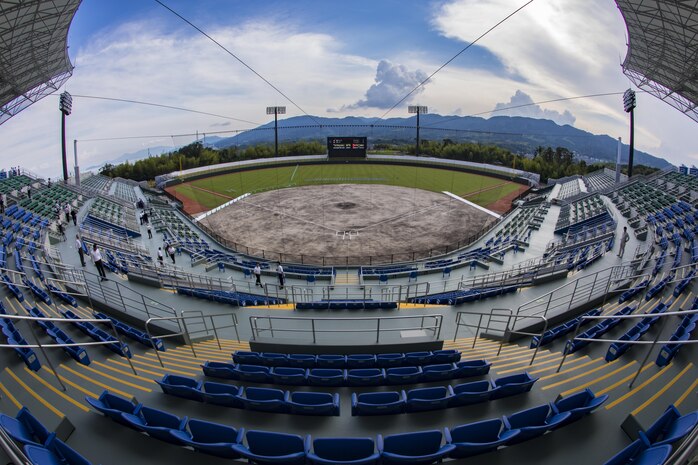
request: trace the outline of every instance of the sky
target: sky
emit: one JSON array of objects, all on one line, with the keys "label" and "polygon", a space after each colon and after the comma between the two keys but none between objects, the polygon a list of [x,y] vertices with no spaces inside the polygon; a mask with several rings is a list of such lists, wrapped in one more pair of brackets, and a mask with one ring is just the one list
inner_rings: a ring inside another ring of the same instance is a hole
[{"label": "sky", "polygon": [[[549,119],[594,133],[629,139],[628,117],[622,110],[622,96],[579,99],[501,111],[507,107],[562,98],[601,93],[621,92],[632,86],[619,66],[626,54],[626,27],[613,0],[535,0],[449,63],[396,108],[389,110],[405,95],[484,32],[527,2],[523,0],[357,0],[347,1],[309,0],[199,0],[160,0],[225,47],[231,55],[154,0],[83,0],[68,33],[69,56],[76,69],[63,88],[73,94],[73,113],[68,117],[69,171],[73,168],[72,141],[76,139],[80,166],[98,166],[121,155],[155,147],[180,147],[207,133],[225,137],[269,121],[264,107],[276,105],[288,107],[286,117],[308,114],[322,116],[407,117],[407,105],[427,105],[430,113],[445,115],[471,115],[498,110],[481,116],[515,115]],[[57,95],[47,97],[0,125],[0,136],[4,141],[3,166],[23,166],[47,178],[61,174],[60,119]],[[697,123],[649,94],[638,93],[635,115],[635,147],[678,164],[698,164]],[[212,115],[82,97],[92,96],[143,101],[195,110]],[[279,93],[231,54],[269,81]]]}]

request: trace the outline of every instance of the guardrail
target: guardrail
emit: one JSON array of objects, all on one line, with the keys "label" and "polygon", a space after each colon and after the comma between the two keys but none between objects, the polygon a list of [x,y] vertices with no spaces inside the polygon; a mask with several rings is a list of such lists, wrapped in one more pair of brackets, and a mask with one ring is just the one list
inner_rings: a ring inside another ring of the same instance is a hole
[{"label": "guardrail", "polygon": [[[317,343],[318,334],[332,334],[340,333],[345,334],[350,333],[375,334],[375,343],[380,343],[382,333],[388,333],[398,331],[432,331],[435,340],[439,339],[444,316],[440,314],[425,315],[420,315],[389,317],[368,317],[356,318],[338,317],[324,318],[302,317],[254,316],[250,316],[249,320],[252,333],[252,340],[256,340],[262,333],[269,332],[273,338],[275,333],[293,333],[312,334],[312,342]],[[416,326],[408,326],[386,327],[385,322],[399,322],[405,320],[420,320],[420,324]],[[340,328],[339,322],[352,322],[354,327]],[[373,323],[372,327],[362,328],[358,327],[360,323]],[[289,327],[287,323],[300,323],[301,327],[293,328]],[[267,326],[260,326],[259,322],[266,322]],[[327,328],[319,327],[324,324],[329,324]],[[431,320],[433,324],[424,323]],[[281,327],[278,323],[284,323]],[[273,323],[277,322],[276,328]]]},{"label": "guardrail", "polygon": [[614,266],[579,278],[521,305],[516,311],[516,315],[541,315],[547,318],[551,312],[565,311],[600,297],[608,296],[609,292],[624,290],[623,286],[639,278],[650,277],[649,273],[636,275],[634,266],[630,264],[625,266]]},{"label": "guardrail", "polygon": [[[559,373],[567,357],[567,348],[574,340],[590,342],[611,343],[621,343],[633,345],[648,345],[650,346],[643,360],[639,365],[637,371],[627,387],[631,389],[657,344],[665,345],[686,344],[694,344],[698,343],[698,339],[693,339],[681,341],[660,341],[659,338],[666,324],[667,319],[672,316],[684,316],[698,313],[698,309],[692,310],[687,310],[650,314],[646,313],[626,315],[610,315],[582,316],[577,324],[573,338],[568,340],[565,346],[564,354],[560,364],[557,370]],[[629,319],[642,319],[648,317],[658,317],[661,322],[656,336],[653,341],[608,339],[598,338],[582,338],[578,337],[579,331],[583,321],[588,320]]]},{"label": "guardrail", "polygon": [[[542,338],[548,327],[548,319],[543,316],[533,315],[514,315],[511,309],[495,309],[491,310],[489,314],[477,312],[459,311],[456,318],[456,328],[453,341],[457,340],[458,333],[461,326],[475,329],[472,346],[474,348],[478,338],[483,332],[487,333],[494,328],[490,326],[493,323],[506,323],[496,356],[499,356],[505,342],[509,335],[516,334]],[[518,319],[535,319],[543,322],[543,327],[541,332],[534,332],[515,330],[514,327]],[[478,321],[477,325],[465,322],[463,316],[466,315],[478,316]],[[540,344],[536,346],[529,365],[533,364],[539,350]],[[483,326],[483,317],[487,317],[485,326]]]}]

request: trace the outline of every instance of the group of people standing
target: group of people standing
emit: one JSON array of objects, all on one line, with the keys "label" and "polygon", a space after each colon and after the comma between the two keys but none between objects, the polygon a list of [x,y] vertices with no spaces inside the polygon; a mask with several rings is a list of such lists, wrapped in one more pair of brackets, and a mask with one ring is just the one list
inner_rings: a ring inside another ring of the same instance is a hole
[{"label": "group of people standing", "polygon": [[[105,281],[107,280],[101,251],[96,243],[94,243],[90,255],[100,277],[100,281]],[[76,239],[75,246],[78,251],[82,267],[86,267],[85,256],[85,251],[87,248],[81,239],[79,235],[76,235]]]},{"label": "group of people standing", "polygon": [[[280,289],[283,289],[285,281],[285,277],[284,270],[280,262],[279,264],[278,262],[276,270]],[[256,281],[255,286],[263,287],[261,280],[261,267],[259,263],[256,263],[253,272]]]},{"label": "group of people standing", "polygon": [[[175,256],[176,250],[174,246],[171,244],[164,243],[165,252],[169,255],[173,265],[175,264]],[[157,258],[160,265],[164,266],[164,258],[163,247],[158,247]]]}]

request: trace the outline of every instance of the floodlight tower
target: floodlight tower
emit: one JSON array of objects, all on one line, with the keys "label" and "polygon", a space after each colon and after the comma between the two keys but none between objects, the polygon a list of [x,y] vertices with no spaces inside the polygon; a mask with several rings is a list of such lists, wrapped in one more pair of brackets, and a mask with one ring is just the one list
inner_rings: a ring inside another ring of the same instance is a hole
[{"label": "floodlight tower", "polygon": [[632,174],[634,154],[634,110],[636,106],[636,96],[634,91],[630,89],[625,91],[623,98],[624,111],[630,115],[630,135],[629,150],[628,173],[628,178],[631,178]]},{"label": "floodlight tower", "polygon": [[427,106],[408,106],[408,113],[417,115],[416,124],[416,156],[419,156],[420,152],[420,137],[419,133],[420,125],[420,114],[427,114],[428,110]]},{"label": "floodlight tower", "polygon": [[65,124],[66,116],[71,114],[72,108],[72,97],[66,90],[60,95],[59,104],[59,109],[62,115],[61,119],[62,123],[61,130],[62,140],[61,144],[62,150],[62,162],[64,183],[67,183],[68,176],[65,134]]},{"label": "floodlight tower", "polygon": [[271,115],[269,114],[274,114],[274,120],[275,126],[274,124],[275,146],[275,157],[278,157],[278,114],[286,114],[286,106],[271,106],[266,108],[266,114]]}]

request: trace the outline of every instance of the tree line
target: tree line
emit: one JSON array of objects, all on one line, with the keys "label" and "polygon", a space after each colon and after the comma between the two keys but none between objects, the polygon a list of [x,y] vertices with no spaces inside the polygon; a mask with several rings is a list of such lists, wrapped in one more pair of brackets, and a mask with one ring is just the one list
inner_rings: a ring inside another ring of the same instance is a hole
[{"label": "tree line", "polygon": [[[583,160],[576,160],[573,153],[565,147],[538,147],[533,154],[527,156],[513,153],[509,150],[493,145],[466,142],[458,143],[448,139],[439,141],[423,140],[420,146],[420,155],[504,166],[540,174],[542,182],[578,174],[582,175],[607,167],[613,168],[613,163],[602,163],[588,164]],[[244,147],[229,147],[221,149],[206,147],[200,142],[195,142],[174,151],[133,162],[126,162],[118,165],[106,164],[100,170],[100,174],[112,177],[121,177],[141,181],[154,179],[158,175],[198,167],[254,159],[270,158],[275,156],[273,145],[266,144]],[[311,140],[279,144],[279,157],[326,154],[326,144],[317,140]],[[376,143],[373,147],[373,151],[382,152],[415,154],[415,145],[388,143]],[[636,164],[633,174],[649,174],[657,169]]]}]

